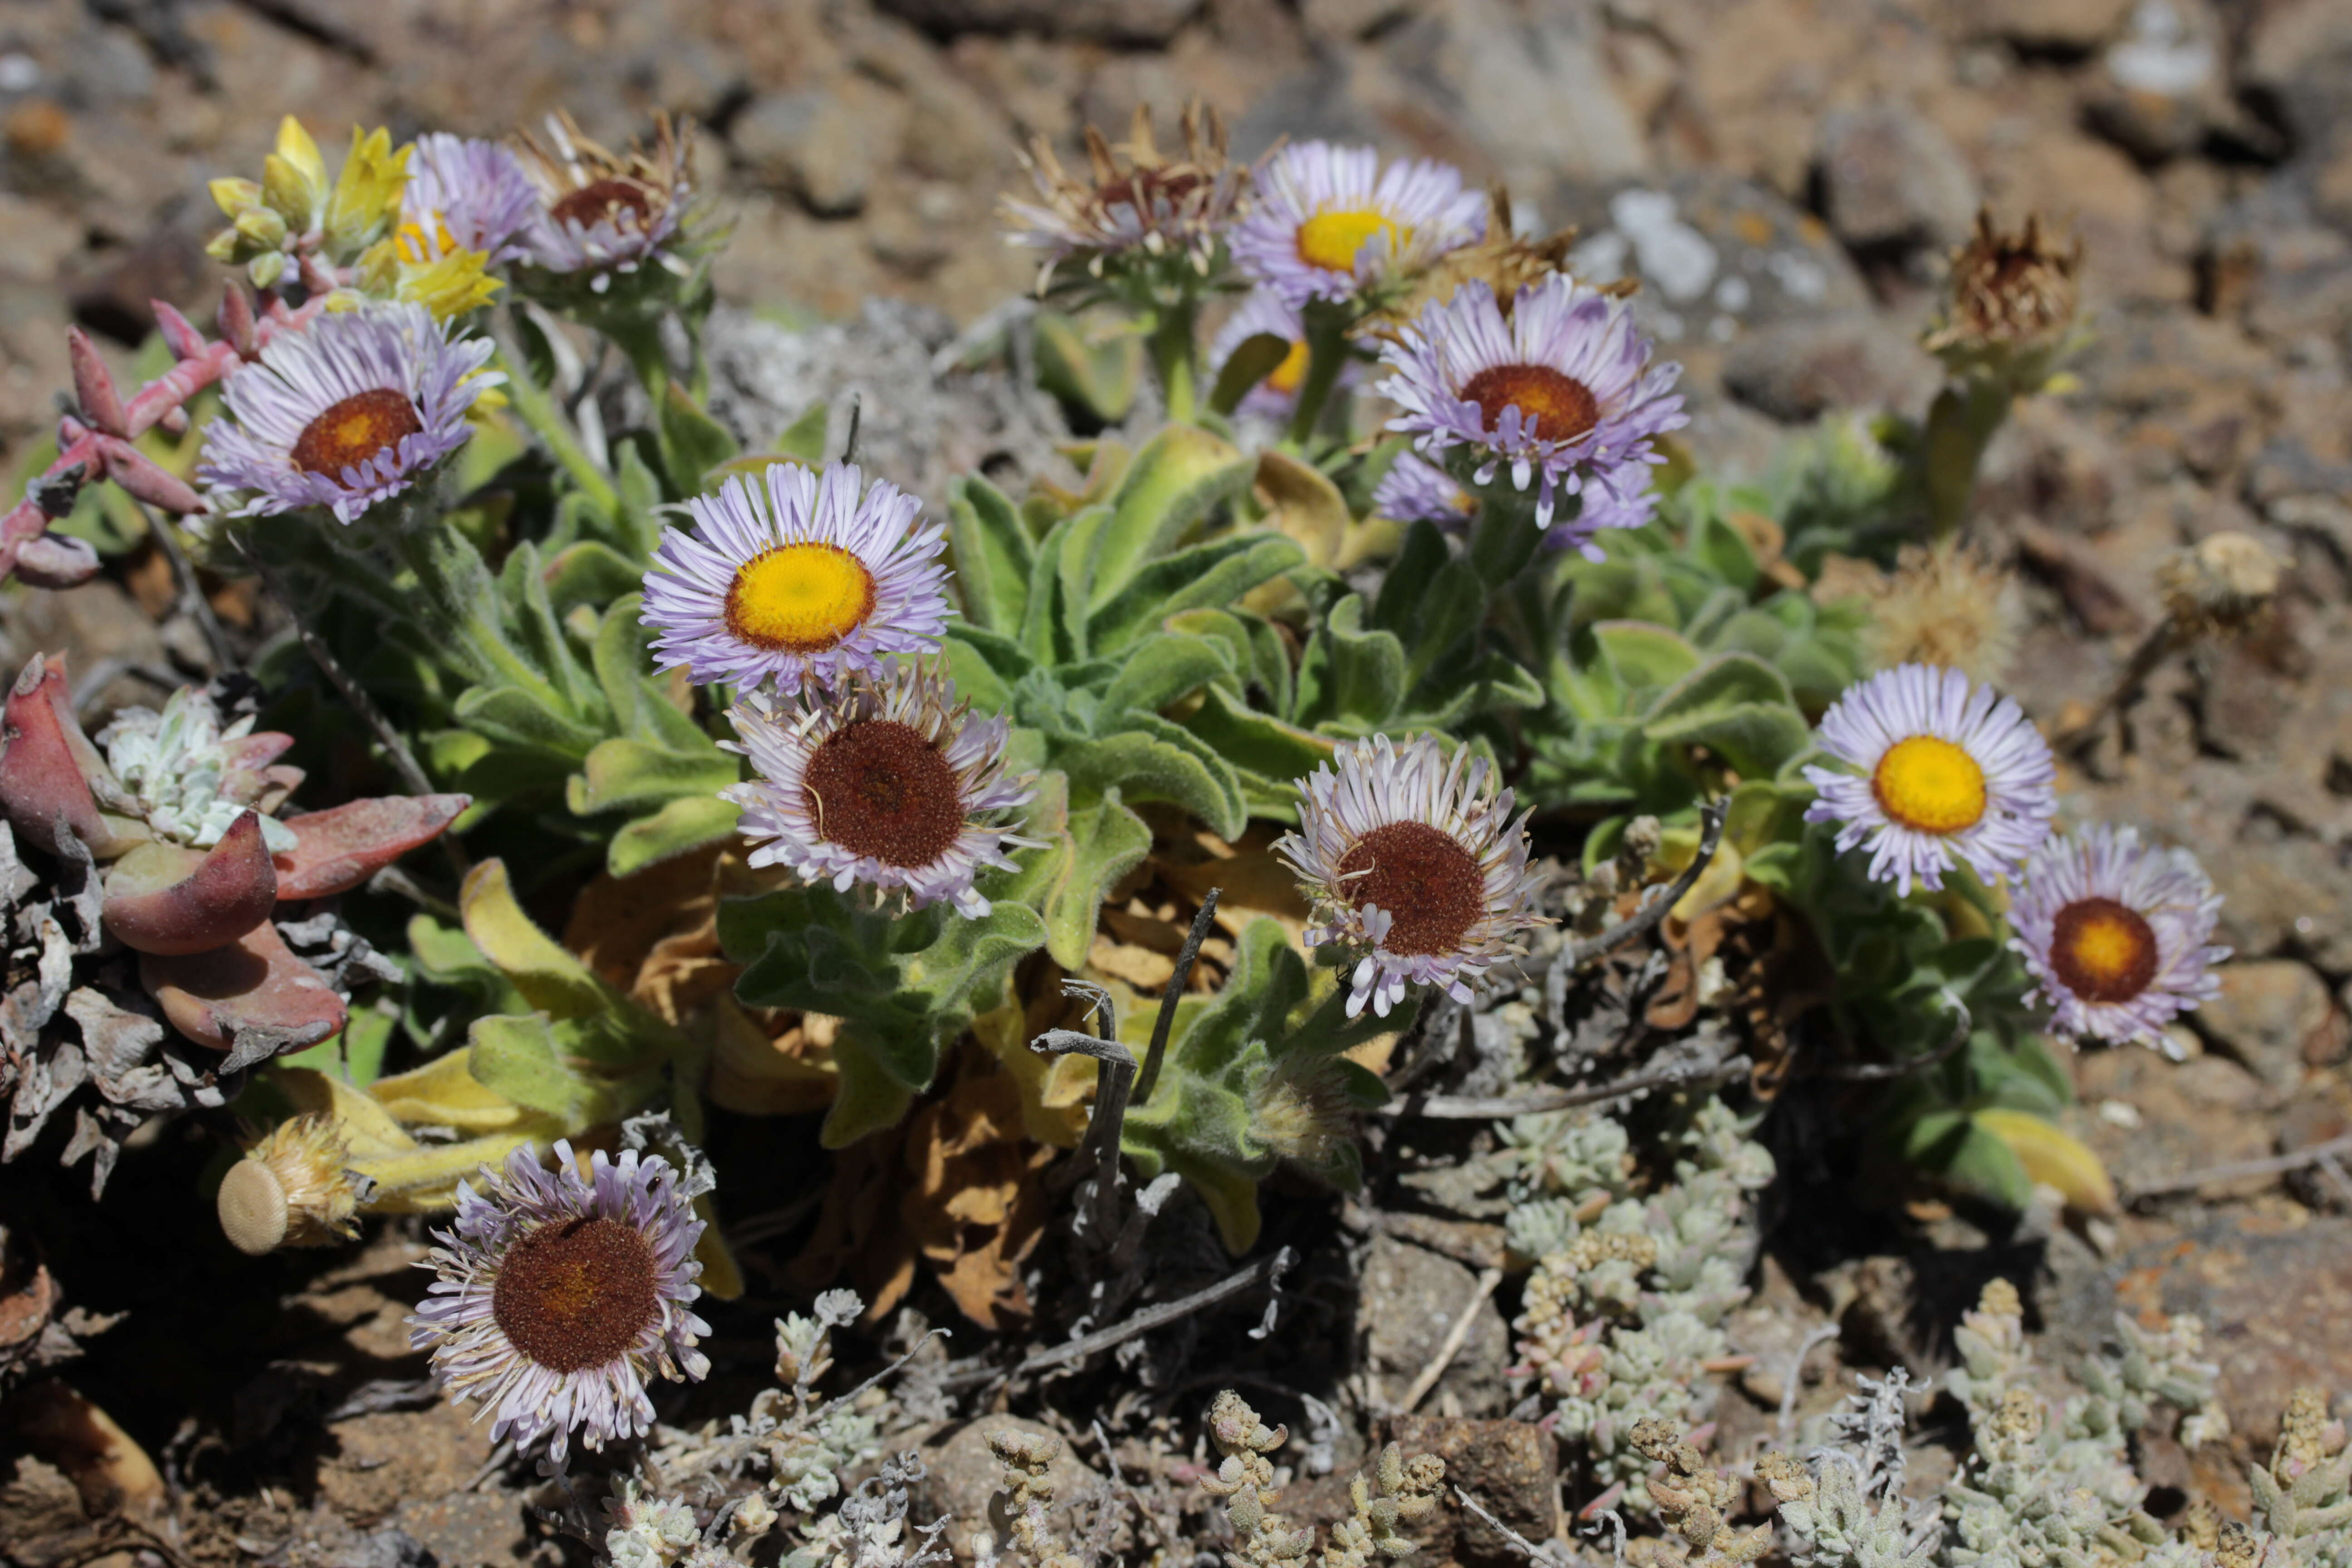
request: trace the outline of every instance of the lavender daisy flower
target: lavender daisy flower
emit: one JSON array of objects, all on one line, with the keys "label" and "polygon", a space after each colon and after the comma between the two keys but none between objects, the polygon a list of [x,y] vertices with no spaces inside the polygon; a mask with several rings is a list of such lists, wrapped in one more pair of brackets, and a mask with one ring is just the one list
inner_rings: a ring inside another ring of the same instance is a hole
[{"label": "lavender daisy flower", "polygon": [[1528,868],[1525,814],[1512,820],[1513,792],[1487,793],[1488,763],[1463,749],[1448,762],[1434,736],[1419,736],[1400,749],[1384,735],[1339,746],[1331,763],[1301,781],[1300,829],[1279,839],[1274,848],[1294,866],[1321,923],[1305,931],[1308,946],[1339,942],[1364,951],[1350,977],[1348,1016],[1360,1016],[1368,1003],[1381,1017],[1392,1011],[1411,983],[1438,986],[1463,1003],[1490,964],[1519,950],[1515,934],[1544,921],[1534,905],[1542,873]]},{"label": "lavender daisy flower", "polygon": [[[1601,528],[1637,526],[1649,518],[1647,465],[1663,460],[1651,449],[1654,437],[1687,423],[1680,395],[1673,390],[1680,366],[1652,362],[1652,344],[1636,332],[1622,302],[1557,273],[1519,289],[1507,317],[1485,281],[1465,282],[1447,301],[1433,303],[1381,355],[1394,374],[1377,389],[1404,410],[1388,428],[1413,436],[1417,448],[1434,462],[1459,449],[1475,464],[1475,483],[1486,485],[1507,465],[1513,489],[1538,485],[1535,518],[1555,547],[1576,547],[1597,558],[1591,538]],[[1584,498],[1577,518],[1554,528],[1557,498],[1563,492]]]},{"label": "lavender daisy flower", "polygon": [[661,668],[686,666],[696,683],[834,684],[853,670],[876,671],[883,655],[936,649],[946,625],[948,569],[936,560],[947,544],[943,526],[919,523],[919,501],[883,480],[866,489],[859,468],[835,462],[820,476],[797,464],[776,463],[757,477],[737,475],[717,494],[689,500],[694,531],[667,530],[645,584],[644,620],[660,630],[652,648]]},{"label": "lavender daisy flower", "polygon": [[1465,188],[1458,169],[1431,161],[1397,162],[1382,169],[1376,149],[1312,142],[1287,146],[1275,155],[1257,177],[1255,204],[1228,234],[1228,247],[1241,273],[1298,306],[1312,299],[1348,300],[1416,270],[1447,251],[1484,237],[1488,203],[1481,193]]},{"label": "lavender daisy flower", "polygon": [[648,261],[662,260],[679,236],[693,191],[691,124],[675,128],[666,116],[656,119],[656,138],[651,152],[634,146],[625,153],[614,153],[584,136],[566,114],[548,118],[546,144],[527,135],[520,138],[520,165],[538,193],[540,211],[525,237],[530,264],[557,274],[589,273],[592,290],[604,291],[613,275],[631,273]]},{"label": "lavender daisy flower", "polygon": [[416,230],[415,249],[435,258],[454,249],[488,253],[493,265],[525,256],[524,232],[539,217],[540,195],[517,156],[503,144],[436,132],[420,136],[412,146],[403,202],[404,227]]},{"label": "lavender daisy flower", "polygon": [[2231,956],[2229,948],[2210,945],[2221,900],[2193,857],[2184,850],[2143,847],[2135,829],[2094,825],[2075,835],[2051,837],[2032,858],[2010,913],[2013,949],[2022,956],[2053,1015],[2053,1032],[2119,1044],[2137,1041],[2178,1056],[2164,1029],[2177,1016],[2219,993],[2211,967]]},{"label": "lavender daisy flower", "polygon": [[1370,500],[1374,513],[1401,521],[1426,521],[1450,530],[1466,526],[1475,515],[1476,500],[1450,474],[1409,450],[1399,454],[1375,488]]},{"label": "lavender daisy flower", "polygon": [[740,830],[757,845],[749,858],[753,866],[783,865],[811,883],[830,879],[837,892],[858,883],[904,892],[914,910],[945,899],[967,918],[985,917],[993,906],[973,885],[982,868],[1011,868],[1004,846],[1028,843],[1008,831],[1004,816],[1033,800],[1034,773],[1007,776],[1003,760],[1011,725],[1003,715],[974,720],[942,670],[927,661],[895,666],[876,679],[853,678],[834,693],[802,692],[797,712],[787,711],[765,693],[755,693],[730,712],[742,743],[761,777],[720,793],[744,809]]},{"label": "lavender daisy flower", "polygon": [[215,489],[215,506],[232,516],[269,515],[312,506],[330,508],[341,522],[352,522],[374,504],[403,491],[470,437],[466,414],[481,392],[505,379],[480,370],[494,350],[488,339],[453,339],[423,305],[398,302],[322,315],[304,331],[278,332],[255,361],[239,365],[226,379],[223,396],[228,416],[209,426],[199,477]]},{"label": "lavender daisy flower", "polygon": [[554,1169],[544,1169],[530,1148],[515,1150],[501,1171],[484,1171],[485,1192],[459,1183],[456,1220],[424,1265],[437,1276],[410,1322],[412,1348],[431,1351],[434,1374],[455,1399],[479,1398],[495,1442],[510,1436],[521,1451],[546,1441],[550,1457],[561,1463],[575,1430],[588,1448],[646,1433],[655,1415],[645,1387],[650,1372],[673,1380],[698,1381],[709,1372],[708,1359],[694,1347],[709,1328],[688,1310],[700,1293],[692,1252],[703,1229],[667,1161],[626,1151],[615,1163],[598,1151],[583,1181],[568,1142],[556,1142]]},{"label": "lavender daisy flower", "polygon": [[1935,890],[1957,856],[1988,883],[2012,873],[2042,845],[2055,810],[2054,765],[2050,748],[2014,701],[1972,683],[1959,671],[1912,664],[1870,677],[1843,692],[1820,721],[1822,748],[1860,775],[1809,765],[1803,772],[1820,793],[1805,818],[1840,823],[1836,847],[1842,851],[1870,840],[1870,876],[1908,893],[1913,879]]}]

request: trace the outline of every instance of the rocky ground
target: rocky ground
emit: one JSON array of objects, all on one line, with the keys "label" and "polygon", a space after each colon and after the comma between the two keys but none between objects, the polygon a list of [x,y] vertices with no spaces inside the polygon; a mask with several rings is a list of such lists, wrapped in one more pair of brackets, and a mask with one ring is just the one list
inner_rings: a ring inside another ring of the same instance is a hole
[{"label": "rocky ground", "polygon": [[[1027,285],[1030,263],[996,241],[991,204],[1018,175],[1013,147],[1199,96],[1224,112],[1245,155],[1287,135],[1364,138],[1504,180],[1535,223],[1580,226],[1580,271],[1640,276],[1644,311],[1690,367],[1703,466],[1757,474],[1787,432],[1835,406],[1919,411],[1937,374],[1912,339],[1931,306],[1939,258],[1979,206],[2043,213],[2081,237],[2095,341],[2073,390],[2024,407],[1993,455],[1978,531],[2026,580],[2032,626],[2010,684],[2047,728],[2084,717],[2159,616],[2149,568],[2162,552],[2222,529],[2255,532],[2296,565],[2280,616],[2261,637],[2167,662],[2061,784],[2072,813],[2145,825],[2199,851],[2226,897],[2225,937],[2239,952],[2175,1067],[2137,1051],[2079,1059],[2077,1127],[2129,1194],[2189,1172],[2322,1143],[2352,1129],[2352,5],[2331,0],[18,0],[0,30],[0,463],[52,417],[67,318],[135,342],[151,297],[209,310],[207,177],[256,171],[278,116],[494,134],[566,107],[593,136],[623,141],[662,107],[700,121],[699,165],[737,218],[717,285],[730,301],[843,318],[877,295],[940,311],[880,335],[901,354],[932,347]],[[479,1481],[484,1436],[418,1395],[399,1332],[416,1244],[395,1234],[324,1276],[289,1269],[274,1301],[239,1297],[224,1324],[167,1269],[93,1294],[133,1312],[94,1388],[180,1486],[207,1442],[267,1455],[188,1552],[209,1562],[340,1540],[341,1562],[419,1562],[386,1529],[446,1563],[505,1561],[525,1540],[518,1497]],[[1780,1215],[1761,1290],[1783,1361],[1805,1322],[1840,1321],[1845,1339],[1805,1365],[1937,1364],[1988,1266],[2026,1248],[2046,1270],[2041,1325],[2054,1344],[2085,1346],[2116,1311],[2194,1310],[2206,1319],[2243,1451],[2263,1451],[2287,1389],[2309,1380],[2352,1391],[2352,1179],[2326,1163],[2134,1205],[2116,1222],[1990,1234],[1929,1212],[1912,1246],[1820,1265]],[[1409,1378],[1465,1308],[1475,1323],[1432,1409],[1498,1414],[1507,1333],[1469,1262],[1386,1236],[1360,1261],[1393,1312],[1335,1320],[1384,1376]],[[62,642],[139,665],[169,662],[131,577],[5,607],[13,655]],[[57,1471],[22,1470],[0,1495],[0,1549],[30,1564],[159,1560],[157,1543],[80,1528],[78,1497]],[[202,1437],[136,1402],[141,1380],[187,1362],[176,1311],[236,1356],[194,1394],[232,1416]],[[867,428],[942,475],[989,455],[928,451],[920,411],[878,409]],[[2150,1479],[2230,1497],[2234,1468],[2178,1449],[2148,1456]],[[988,437],[1025,453],[1043,440],[1015,405]],[[857,383],[833,351],[824,391]]]}]

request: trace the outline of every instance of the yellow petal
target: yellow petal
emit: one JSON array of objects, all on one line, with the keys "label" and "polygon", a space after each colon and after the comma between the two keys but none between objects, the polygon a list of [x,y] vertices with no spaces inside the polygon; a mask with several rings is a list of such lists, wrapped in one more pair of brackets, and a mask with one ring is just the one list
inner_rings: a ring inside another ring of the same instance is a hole
[{"label": "yellow petal", "polygon": [[326,184],[327,174],[322,156],[315,142],[294,116],[289,114],[282,118],[277,139],[275,156],[283,160],[297,173],[314,186],[322,187]]},{"label": "yellow petal", "polygon": [[368,1091],[389,1116],[411,1124],[445,1126],[477,1134],[514,1130],[530,1113],[475,1079],[469,1068],[469,1052],[456,1049],[408,1072],[379,1079]]}]

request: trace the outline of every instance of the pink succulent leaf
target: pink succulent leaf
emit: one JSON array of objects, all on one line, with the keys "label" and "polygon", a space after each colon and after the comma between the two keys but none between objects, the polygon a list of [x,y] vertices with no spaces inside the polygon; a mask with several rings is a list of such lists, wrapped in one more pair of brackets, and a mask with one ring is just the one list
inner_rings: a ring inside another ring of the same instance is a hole
[{"label": "pink succulent leaf", "polygon": [[151,308],[155,317],[160,333],[176,358],[182,360],[200,357],[208,346],[202,333],[180,312],[169,303],[159,300],[151,300]]},{"label": "pink succulent leaf", "polygon": [[108,439],[103,448],[109,476],[131,495],[179,516],[205,511],[205,503],[186,481],[163,468],[126,442]]},{"label": "pink succulent leaf", "polygon": [[68,331],[68,357],[80,411],[84,418],[100,431],[120,437],[130,434],[124,406],[110,373],[85,331],[77,325]]},{"label": "pink succulent leaf", "polygon": [[51,533],[43,533],[16,547],[14,562],[16,574],[31,587],[58,590],[79,586],[98,574],[102,564],[97,552],[85,541]]},{"label": "pink succulent leaf", "polygon": [[0,735],[5,735],[5,750],[0,750],[0,807],[19,837],[52,853],[58,852],[58,821],[100,853],[111,852],[114,842],[84,773],[84,761],[96,755],[68,706],[64,659],[34,656],[8,692]]},{"label": "pink succulent leaf", "polygon": [[249,811],[240,815],[210,851],[197,851],[159,841],[142,845],[122,857],[107,877],[103,918],[108,930],[130,947],[143,953],[172,957],[201,953],[233,942],[269,916],[278,894],[277,871],[262,837],[258,816]]},{"label": "pink succulent leaf", "polygon": [[217,328],[225,343],[242,357],[249,359],[257,354],[257,326],[251,298],[240,285],[233,282],[226,285],[216,320]]},{"label": "pink succulent leaf", "polygon": [[345,1025],[346,1005],[323,975],[290,950],[274,924],[265,919],[230,944],[187,956],[142,955],[141,979],[174,1028],[193,1042],[215,1050],[246,1056],[245,1047],[266,1041],[269,1056],[309,1047],[331,1037]]},{"label": "pink succulent leaf", "polygon": [[391,796],[360,800],[329,810],[286,819],[282,824],[296,835],[298,844],[277,857],[279,899],[287,900],[324,897],[353,889],[405,852],[439,836],[471,803],[471,796],[453,794],[419,796]]},{"label": "pink succulent leaf", "polygon": [[232,742],[223,742],[226,763],[229,768],[260,770],[268,766],[293,746],[295,738],[289,733],[275,731],[257,731]]}]

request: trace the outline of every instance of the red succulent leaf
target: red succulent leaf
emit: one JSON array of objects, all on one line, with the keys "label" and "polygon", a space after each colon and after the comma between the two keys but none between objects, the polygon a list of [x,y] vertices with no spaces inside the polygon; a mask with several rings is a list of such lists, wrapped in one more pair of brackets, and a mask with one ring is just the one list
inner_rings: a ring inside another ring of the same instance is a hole
[{"label": "red succulent leaf", "polygon": [[142,955],[140,965],[142,981],[163,1010],[166,1019],[191,1041],[215,1050],[230,1051],[242,1031],[279,1037],[281,1051],[299,1049],[331,1037],[344,1026],[346,1005],[320,973],[289,948],[273,924],[265,919],[232,943],[205,952],[176,956]]},{"label": "red succulent leaf", "polygon": [[102,917],[108,931],[143,954],[192,955],[223,946],[268,919],[278,895],[278,878],[255,812],[241,813],[212,850],[203,853],[159,841],[139,846],[124,856],[108,874]]},{"label": "red succulent leaf", "polygon": [[472,803],[469,795],[453,794],[419,796],[391,796],[360,800],[325,811],[286,819],[283,824],[298,837],[294,847],[277,856],[280,900],[316,899],[350,889],[408,850],[436,837]]},{"label": "red succulent leaf", "polygon": [[54,854],[58,848],[57,823],[60,820],[96,852],[106,853],[113,847],[113,837],[103,822],[86,772],[86,763],[104,768],[71,711],[63,658],[34,656],[9,690],[0,724],[0,805],[17,835]]},{"label": "red succulent leaf", "polygon": [[223,748],[227,769],[249,769],[257,772],[273,763],[294,744],[294,737],[288,733],[274,731],[258,731],[225,744]]}]

